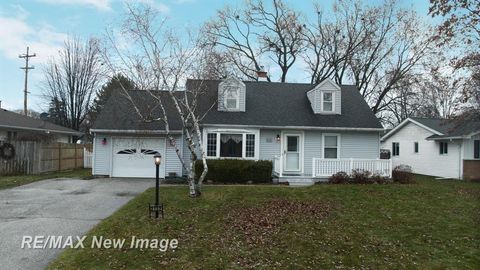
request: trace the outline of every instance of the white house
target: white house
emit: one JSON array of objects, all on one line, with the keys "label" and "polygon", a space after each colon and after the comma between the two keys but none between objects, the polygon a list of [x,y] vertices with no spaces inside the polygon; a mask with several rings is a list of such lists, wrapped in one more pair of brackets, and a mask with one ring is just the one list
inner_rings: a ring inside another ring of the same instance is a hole
[{"label": "white house", "polygon": [[415,173],[447,178],[476,178],[480,177],[480,122],[470,121],[461,123],[451,120],[427,118],[408,118],[386,134],[381,138],[382,144],[382,149],[390,149],[391,157],[394,167],[401,164],[410,165]]},{"label": "white house", "polygon": [[[243,81],[233,77],[222,80],[188,80],[186,87],[205,87],[205,94],[201,95],[198,108],[208,112],[201,122],[202,138],[209,159],[228,158],[260,160],[271,160],[274,165],[274,173],[282,181],[292,182],[294,178],[301,179],[323,179],[338,171],[349,171],[354,168],[363,168],[386,175],[390,173],[389,160],[379,160],[380,136],[383,129],[380,123],[355,87],[350,85],[338,85],[328,79],[317,85],[308,84]],[[131,100],[127,100],[122,94],[116,94],[109,99],[91,131],[94,135],[94,151],[93,174],[115,177],[154,177],[152,153],[160,153],[164,158],[160,172],[161,176],[180,175],[184,173],[174,149],[165,138],[165,129],[162,122],[142,122],[133,109],[132,101],[149,115],[158,116],[160,112],[154,101],[146,91],[130,91]],[[159,95],[165,97],[170,129],[188,161],[189,153],[184,144],[183,129],[167,93],[158,90]]]}]

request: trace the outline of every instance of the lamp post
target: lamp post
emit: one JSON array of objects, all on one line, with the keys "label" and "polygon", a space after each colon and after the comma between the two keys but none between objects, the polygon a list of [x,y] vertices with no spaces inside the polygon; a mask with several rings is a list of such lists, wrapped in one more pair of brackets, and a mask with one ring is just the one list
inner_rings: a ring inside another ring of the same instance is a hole
[{"label": "lamp post", "polygon": [[152,208],[152,206],[150,206],[150,216],[152,211],[155,212],[155,218],[157,218],[159,217],[159,213],[161,210],[162,214],[162,218],[163,216],[163,205],[160,205],[159,200],[159,167],[161,163],[161,156],[160,154],[156,154],[155,156],[154,154],[154,160],[156,168],[156,193],[155,204]]}]

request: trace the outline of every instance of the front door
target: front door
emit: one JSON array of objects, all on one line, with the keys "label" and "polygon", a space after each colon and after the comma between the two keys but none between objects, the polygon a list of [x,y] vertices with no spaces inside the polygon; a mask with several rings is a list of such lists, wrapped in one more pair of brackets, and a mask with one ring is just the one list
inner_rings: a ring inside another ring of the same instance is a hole
[{"label": "front door", "polygon": [[284,172],[301,172],[301,161],[302,157],[301,148],[301,134],[284,134],[284,147],[283,145],[284,151]]}]

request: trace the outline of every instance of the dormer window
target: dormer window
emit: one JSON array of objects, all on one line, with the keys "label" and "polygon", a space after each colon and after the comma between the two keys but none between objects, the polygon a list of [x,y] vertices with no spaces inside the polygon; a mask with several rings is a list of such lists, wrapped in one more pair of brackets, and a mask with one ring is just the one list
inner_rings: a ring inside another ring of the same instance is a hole
[{"label": "dormer window", "polygon": [[235,77],[228,77],[220,82],[218,88],[218,110],[220,111],[241,112],[245,112],[246,96],[246,85],[239,79]]},{"label": "dormer window", "polygon": [[225,97],[225,106],[227,110],[238,110],[239,108],[239,93],[238,88],[230,88],[226,90]]},{"label": "dormer window", "polygon": [[334,106],[333,97],[334,93],[332,92],[322,92],[322,111],[327,112],[333,112],[334,110]]},{"label": "dormer window", "polygon": [[325,114],[329,115],[334,114],[341,114],[341,103],[342,91],[340,86],[330,79],[326,79],[317,85],[306,93],[312,109],[315,114]]}]

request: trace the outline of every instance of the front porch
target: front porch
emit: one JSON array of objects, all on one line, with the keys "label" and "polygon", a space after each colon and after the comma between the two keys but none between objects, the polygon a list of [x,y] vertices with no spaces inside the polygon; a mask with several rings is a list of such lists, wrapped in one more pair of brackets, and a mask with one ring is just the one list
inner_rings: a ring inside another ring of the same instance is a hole
[{"label": "front porch", "polygon": [[346,159],[335,159],[313,158],[312,161],[312,168],[311,172],[293,172],[284,170],[284,162],[280,156],[275,156],[273,160],[273,175],[278,178],[279,182],[287,182],[294,185],[309,185],[319,181],[325,181],[332,175],[338,172],[342,171],[349,174],[356,169],[367,170],[373,174],[377,174],[386,177],[391,177],[392,169],[392,163],[390,159],[356,159],[352,158]]}]

